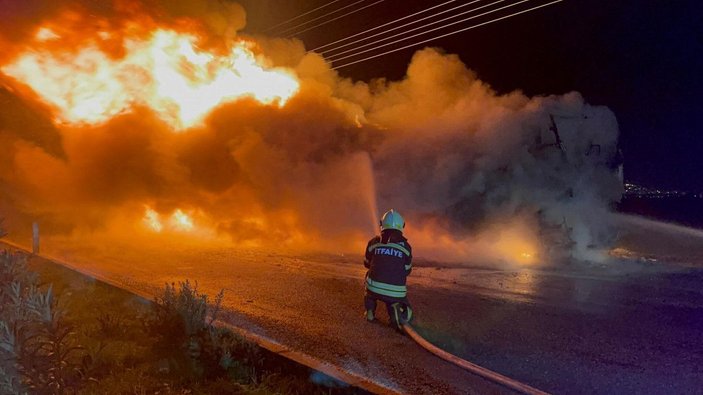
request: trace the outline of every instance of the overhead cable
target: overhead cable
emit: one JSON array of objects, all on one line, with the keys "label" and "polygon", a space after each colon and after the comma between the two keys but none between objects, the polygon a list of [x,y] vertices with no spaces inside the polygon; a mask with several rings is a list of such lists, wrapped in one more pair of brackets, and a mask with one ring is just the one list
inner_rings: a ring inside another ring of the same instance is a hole
[{"label": "overhead cable", "polygon": [[300,34],[319,27],[325,25],[334,21],[345,17],[361,11],[367,8],[371,7],[380,3],[384,2],[386,0],[378,0],[378,1],[349,12],[342,15],[321,23],[297,32],[288,35],[287,38],[290,38]]},{"label": "overhead cable", "polygon": [[[341,57],[339,56],[350,52],[359,51],[360,49],[375,45],[393,38],[397,37],[441,23],[454,19],[463,15],[469,14],[484,8],[489,7],[503,2],[507,0],[498,0],[491,3],[468,10],[436,21],[430,22],[424,25],[403,31],[387,37],[380,38],[375,41],[357,46],[332,55],[327,57],[328,60],[343,59],[351,56]],[[494,10],[472,17],[467,18],[432,29],[419,34],[419,35],[424,34],[473,19],[507,8],[520,4],[531,0],[522,0],[522,1],[505,7]],[[482,0],[476,0],[467,4],[471,4]],[[416,37],[418,35],[414,35],[408,38]],[[358,53],[369,52],[367,51],[356,52]],[[384,34],[386,32],[377,34],[377,35]],[[414,24],[412,22],[406,25]],[[370,50],[369,51],[376,49],[377,47]]]},{"label": "overhead cable", "polygon": [[327,17],[342,11],[353,6],[366,1],[367,0],[359,0],[342,7],[338,8],[333,11],[327,13],[312,19],[286,29],[278,33],[281,35],[305,26],[311,23]]},{"label": "overhead cable", "polygon": [[318,47],[310,50],[309,52],[314,52],[323,53],[327,51],[320,52],[319,50],[330,46],[350,39],[369,32],[377,30],[384,27],[401,21],[426,12],[431,10],[445,5],[451,3],[458,1],[456,0],[452,0],[430,7],[415,13],[384,24],[355,34],[335,41]]},{"label": "overhead cable", "polygon": [[[380,35],[384,35],[396,30],[418,23],[425,20],[430,19],[435,17],[473,4],[483,0],[474,0],[469,2],[443,11],[437,12],[433,14],[404,24],[399,26],[394,27],[372,35],[358,39],[349,43],[343,44],[333,48],[321,52],[319,53],[323,54],[336,51],[340,49],[354,44],[360,42],[365,41],[371,38],[376,37]],[[444,19],[451,19],[457,16],[465,14],[474,10],[470,10],[463,13],[457,14],[451,17]],[[428,26],[438,22],[434,22],[424,26]]]},{"label": "overhead cable", "polygon": [[[378,45],[373,48],[358,51],[349,55],[339,57],[336,55],[327,59],[333,62],[358,56],[361,54],[374,51],[380,48],[386,47],[391,45],[417,37],[458,24],[493,13],[528,2],[533,0],[523,0],[495,9],[450,23],[431,29],[417,33],[407,37],[402,38],[386,43]],[[387,39],[380,39],[369,44],[375,45],[387,40]],[[495,2],[488,5],[493,5],[504,1],[506,0],[498,0]],[[390,38],[405,34],[406,33],[400,33],[388,38]],[[370,46],[366,44],[355,49]],[[412,31],[418,29],[410,29]]]},{"label": "overhead cable", "polygon": [[332,68],[333,70],[337,70],[343,68],[383,56],[415,46],[420,45],[439,39],[450,36],[486,25],[539,9],[564,1],[565,0],[556,0],[545,4],[511,14],[491,20],[447,33],[407,45],[361,59],[349,62]]},{"label": "overhead cable", "polygon": [[315,12],[328,6],[341,0],[333,0],[323,5],[294,17],[282,22],[270,27],[263,32],[266,33],[271,31],[279,27],[294,21],[300,18]]}]

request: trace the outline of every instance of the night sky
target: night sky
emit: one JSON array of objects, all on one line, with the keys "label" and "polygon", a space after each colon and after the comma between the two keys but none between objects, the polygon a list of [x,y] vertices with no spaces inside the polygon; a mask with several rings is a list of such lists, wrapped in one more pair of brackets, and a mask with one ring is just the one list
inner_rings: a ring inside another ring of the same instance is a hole
[{"label": "night sky", "polygon": [[[590,104],[609,106],[617,115],[621,132],[620,144],[624,155],[626,180],[648,186],[703,191],[703,105],[703,83],[699,75],[703,70],[703,35],[700,0],[566,0],[555,5],[427,44],[457,55],[485,81],[502,93],[518,89],[529,95],[560,94],[575,90],[581,92]],[[443,0],[386,0],[355,14],[297,36],[305,42],[307,48],[313,48],[442,2]],[[248,13],[247,33],[259,33],[278,23],[329,2],[325,0],[284,1],[280,0],[241,0]],[[368,80],[379,77],[401,79],[412,56],[418,46],[340,70],[342,75],[357,80]],[[342,0],[313,15],[318,16],[358,0]],[[525,4],[528,8],[548,1],[534,0]],[[371,4],[375,0],[367,0],[355,7]],[[288,26],[307,21],[302,18]],[[509,0],[502,5],[517,1]],[[469,22],[458,27],[474,24]]]}]

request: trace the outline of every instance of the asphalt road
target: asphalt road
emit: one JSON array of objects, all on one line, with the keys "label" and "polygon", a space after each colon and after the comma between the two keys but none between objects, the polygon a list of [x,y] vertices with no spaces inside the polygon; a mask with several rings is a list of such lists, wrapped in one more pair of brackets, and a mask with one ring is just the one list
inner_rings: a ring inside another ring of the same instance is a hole
[{"label": "asphalt road", "polygon": [[[417,315],[415,328],[432,343],[480,365],[548,392],[569,394],[590,393],[703,393],[703,271],[695,265],[673,265],[655,260],[656,250],[647,242],[648,254],[639,251],[636,236],[619,250],[628,257],[601,264],[571,264],[554,268],[495,269],[485,265],[457,267],[419,261],[409,281],[410,297]],[[438,359],[382,323],[366,323],[362,316],[364,270],[359,256],[292,256],[286,254],[170,246],[166,248],[141,248],[136,245],[50,246],[52,254],[121,283],[125,288],[152,293],[165,283],[188,279],[198,282],[201,290],[212,295],[224,288],[227,321],[407,393],[505,393],[509,392]],[[379,306],[379,314],[385,322],[385,314]]]}]

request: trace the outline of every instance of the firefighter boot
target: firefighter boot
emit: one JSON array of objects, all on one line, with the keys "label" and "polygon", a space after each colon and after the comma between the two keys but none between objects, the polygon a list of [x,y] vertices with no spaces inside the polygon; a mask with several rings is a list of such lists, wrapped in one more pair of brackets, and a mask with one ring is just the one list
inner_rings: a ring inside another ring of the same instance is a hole
[{"label": "firefighter boot", "polygon": [[401,323],[404,324],[411,322],[413,315],[412,308],[408,305],[401,305],[401,312],[402,310],[401,319]]},{"label": "firefighter boot", "polygon": [[394,327],[398,330],[402,332],[403,331],[402,326],[410,322],[412,318],[412,311],[409,305],[401,303],[393,303],[391,306],[391,322]]},{"label": "firefighter boot", "polygon": [[402,312],[401,310],[402,308],[400,303],[394,303],[391,305],[390,312],[390,317],[391,325],[395,327],[398,331],[402,332]]},{"label": "firefighter boot", "polygon": [[370,310],[366,310],[365,316],[367,321],[369,322],[373,322],[375,319],[374,311],[369,309]]}]

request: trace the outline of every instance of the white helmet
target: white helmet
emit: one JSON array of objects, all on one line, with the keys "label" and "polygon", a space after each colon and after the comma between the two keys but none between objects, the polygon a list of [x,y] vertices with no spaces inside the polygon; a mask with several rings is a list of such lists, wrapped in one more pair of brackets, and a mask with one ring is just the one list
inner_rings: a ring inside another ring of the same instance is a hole
[{"label": "white helmet", "polygon": [[394,229],[398,230],[402,232],[405,226],[405,222],[401,215],[397,212],[392,209],[384,214],[380,222],[380,226],[382,230],[390,229]]}]

